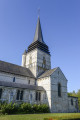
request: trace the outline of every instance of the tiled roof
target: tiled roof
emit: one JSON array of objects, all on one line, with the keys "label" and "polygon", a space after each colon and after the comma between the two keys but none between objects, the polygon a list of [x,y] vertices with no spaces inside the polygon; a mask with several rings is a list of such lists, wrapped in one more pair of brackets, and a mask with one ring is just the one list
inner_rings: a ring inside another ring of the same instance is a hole
[{"label": "tiled roof", "polygon": [[1,61],[0,62],[0,71],[3,72],[9,73],[22,76],[28,77],[35,78],[31,71],[27,68],[13,64],[7,62]]},{"label": "tiled roof", "polygon": [[43,78],[51,75],[58,67],[57,68],[51,69],[46,71],[41,75],[37,78]]},{"label": "tiled roof", "polygon": [[29,85],[17,83],[11,82],[0,81],[0,86],[10,87],[15,88],[30,89],[31,90],[39,90],[43,91],[45,89],[43,87],[34,85]]}]

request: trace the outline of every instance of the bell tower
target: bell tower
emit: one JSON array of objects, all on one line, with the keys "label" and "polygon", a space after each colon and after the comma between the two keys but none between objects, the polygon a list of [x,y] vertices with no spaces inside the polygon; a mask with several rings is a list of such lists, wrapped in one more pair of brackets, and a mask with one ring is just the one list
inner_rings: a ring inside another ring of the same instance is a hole
[{"label": "bell tower", "polygon": [[22,56],[22,66],[30,69],[34,75],[36,77],[37,77],[42,73],[49,69],[51,69],[51,65],[50,54],[48,46],[46,45],[43,39],[42,31],[41,28],[40,19],[38,16],[38,18],[35,34],[34,39],[32,43],[33,44],[30,44],[27,50],[26,49]]}]

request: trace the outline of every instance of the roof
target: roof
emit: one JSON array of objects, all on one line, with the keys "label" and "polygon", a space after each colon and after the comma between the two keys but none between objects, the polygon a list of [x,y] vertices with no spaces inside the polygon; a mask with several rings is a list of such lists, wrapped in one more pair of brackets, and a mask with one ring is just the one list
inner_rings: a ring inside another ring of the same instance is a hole
[{"label": "roof", "polygon": [[37,78],[42,78],[50,76],[58,67],[57,68],[51,69],[46,71],[41,75]]},{"label": "roof", "polygon": [[43,91],[45,89],[43,87],[34,85],[29,85],[17,83],[11,82],[0,81],[0,86],[10,87],[15,88],[27,89],[34,90],[39,90]]},{"label": "roof", "polygon": [[13,64],[7,62],[1,61],[0,62],[0,72],[4,72],[13,74],[27,77],[35,78],[31,71],[27,68]]},{"label": "roof", "polygon": [[73,98],[77,98],[79,97],[73,96],[67,96]]},{"label": "roof", "polygon": [[41,27],[40,20],[39,16],[38,19],[36,29],[35,33],[34,40],[33,42],[37,41],[37,40],[42,43],[44,43],[43,38]]}]

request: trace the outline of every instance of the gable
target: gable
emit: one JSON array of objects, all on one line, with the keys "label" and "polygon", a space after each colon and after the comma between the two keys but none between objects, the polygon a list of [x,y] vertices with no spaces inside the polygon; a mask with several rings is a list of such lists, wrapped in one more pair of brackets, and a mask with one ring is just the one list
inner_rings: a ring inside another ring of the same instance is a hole
[{"label": "gable", "polygon": [[50,76],[57,68],[55,68],[53,69],[47,70],[38,77],[38,78],[42,78]]},{"label": "gable", "polygon": [[37,78],[42,78],[50,76],[53,78],[54,76],[54,78],[57,77],[58,77],[58,73],[60,78],[61,75],[61,78],[64,77],[62,78],[67,80],[61,69],[58,67],[55,68],[51,69],[46,71]]},{"label": "gable", "polygon": [[59,77],[61,79],[66,79],[67,80],[64,74],[60,68],[58,66],[57,68],[51,75],[51,77],[55,77],[53,78]]}]

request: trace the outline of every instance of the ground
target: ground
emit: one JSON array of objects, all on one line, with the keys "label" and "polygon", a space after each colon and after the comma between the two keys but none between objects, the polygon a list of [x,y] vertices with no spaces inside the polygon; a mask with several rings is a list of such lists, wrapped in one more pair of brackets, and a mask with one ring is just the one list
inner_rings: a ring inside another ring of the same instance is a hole
[{"label": "ground", "polygon": [[[79,118],[79,120],[80,120],[80,119],[80,113],[50,113],[52,114],[48,113],[50,114],[33,114],[19,115],[0,115],[0,120],[44,120],[44,118],[57,118],[55,117],[60,118],[61,118],[61,119],[62,120],[63,117],[64,118],[72,118],[76,117],[74,118]],[[67,119],[64,119],[65,120]]]}]

